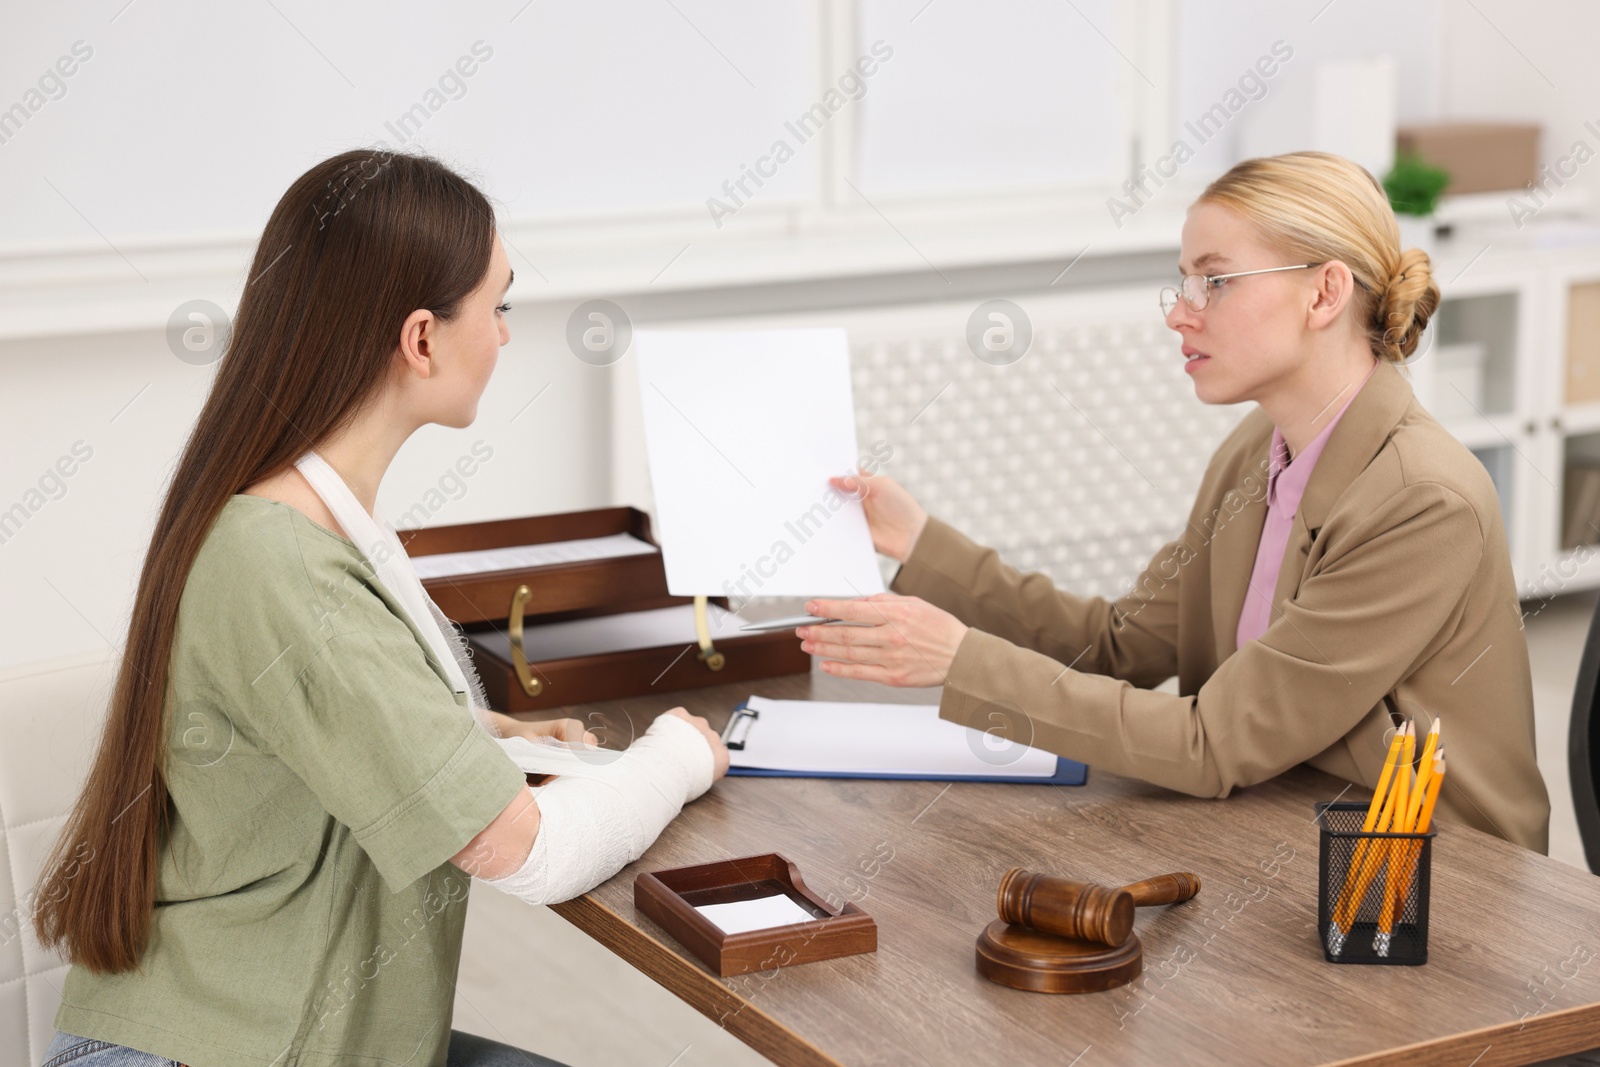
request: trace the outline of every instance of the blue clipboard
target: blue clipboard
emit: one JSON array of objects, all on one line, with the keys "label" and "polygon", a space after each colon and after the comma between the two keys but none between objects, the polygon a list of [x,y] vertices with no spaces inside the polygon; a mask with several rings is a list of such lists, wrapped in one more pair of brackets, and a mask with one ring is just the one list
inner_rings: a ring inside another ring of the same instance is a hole
[{"label": "blue clipboard", "polygon": [[[904,780],[944,782],[987,782],[1011,784],[1048,784],[1080,787],[1087,782],[1087,765],[1059,756],[1054,773],[1048,776],[1036,777],[1023,777],[980,774],[962,775],[923,773],[874,773],[850,771],[803,771],[729,766],[728,776],[827,778]],[[743,749],[743,741],[736,738],[742,730],[747,733],[751,723],[759,718],[760,712],[741,701],[734,709],[722,733],[723,741],[731,750]]]}]

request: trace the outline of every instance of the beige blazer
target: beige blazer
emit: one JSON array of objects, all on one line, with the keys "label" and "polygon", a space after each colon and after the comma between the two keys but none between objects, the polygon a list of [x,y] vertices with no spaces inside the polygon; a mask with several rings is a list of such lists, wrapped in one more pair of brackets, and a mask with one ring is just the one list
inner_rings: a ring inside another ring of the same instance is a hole
[{"label": "beige blazer", "polygon": [[[1416,402],[1403,374],[1385,362],[1350,403],[1314,468],[1296,516],[1273,597],[1272,621],[1261,638],[1236,649],[1235,633],[1266,512],[1266,482],[1272,423],[1259,408],[1246,417],[1214,453],[1183,531],[1157,553],[1130,591],[1115,601],[1064,593],[1042,574],[1023,575],[943,522],[931,518],[891,587],[944,608],[972,627],[956,652],[941,699],[940,716],[984,731],[1013,718],[1034,745],[1099,768],[1198,796],[1223,797],[1305,762],[1371,790],[1377,783],[1395,714],[1415,717],[1420,734],[1441,716],[1449,766],[1437,813],[1546,853],[1550,804],[1537,764],[1529,661],[1496,490],[1481,463]],[[1176,674],[1179,695],[1150,690]]]}]

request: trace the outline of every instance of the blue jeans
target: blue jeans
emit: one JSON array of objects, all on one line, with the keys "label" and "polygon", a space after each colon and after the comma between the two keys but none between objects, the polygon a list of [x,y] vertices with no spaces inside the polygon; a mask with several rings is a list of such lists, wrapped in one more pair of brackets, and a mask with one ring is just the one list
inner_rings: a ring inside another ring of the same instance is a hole
[{"label": "blue jeans", "polygon": [[[97,1040],[57,1032],[46,1052],[43,1067],[183,1067],[176,1061]],[[447,1058],[447,1067],[564,1067],[555,1061],[475,1035],[452,1029]]]}]

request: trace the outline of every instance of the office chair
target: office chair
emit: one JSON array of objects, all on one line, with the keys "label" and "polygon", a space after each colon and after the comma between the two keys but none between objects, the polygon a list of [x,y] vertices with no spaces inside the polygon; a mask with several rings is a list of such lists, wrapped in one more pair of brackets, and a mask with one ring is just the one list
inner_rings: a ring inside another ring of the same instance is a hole
[{"label": "office chair", "polygon": [[27,663],[0,669],[0,900],[6,910],[0,918],[0,1064],[38,1064],[55,1031],[52,1023],[67,969],[65,956],[44,949],[35,939],[31,923],[34,890],[45,859],[67,819],[94,757],[116,673],[117,656],[108,649],[41,663]]},{"label": "office chair", "polygon": [[1600,604],[1591,621],[1576,681],[1569,732],[1569,772],[1578,825],[1590,871],[1600,873],[1600,801],[1597,797],[1597,780],[1600,776],[1600,725],[1597,721],[1597,713],[1600,709],[1600,630]]}]

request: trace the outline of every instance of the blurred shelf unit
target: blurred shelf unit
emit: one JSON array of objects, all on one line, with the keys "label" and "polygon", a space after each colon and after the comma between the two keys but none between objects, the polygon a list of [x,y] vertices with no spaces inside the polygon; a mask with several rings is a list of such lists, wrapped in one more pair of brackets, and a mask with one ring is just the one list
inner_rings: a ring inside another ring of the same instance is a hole
[{"label": "blurred shelf unit", "polygon": [[1484,463],[1498,491],[1520,596],[1527,601],[1600,586],[1600,240],[1549,247],[1509,247],[1480,241],[1466,248],[1460,238],[1435,250],[1435,267],[1444,297],[1422,345],[1409,362],[1414,386],[1420,401]]}]

